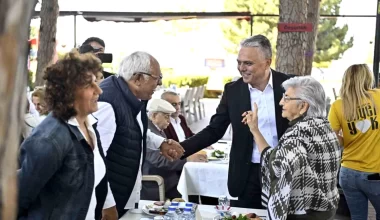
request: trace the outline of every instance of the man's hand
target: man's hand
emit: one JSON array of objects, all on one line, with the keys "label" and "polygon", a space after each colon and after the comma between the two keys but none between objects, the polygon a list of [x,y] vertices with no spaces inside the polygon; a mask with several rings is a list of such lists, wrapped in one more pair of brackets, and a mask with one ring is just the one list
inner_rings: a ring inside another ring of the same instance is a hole
[{"label": "man's hand", "polygon": [[116,207],[117,206],[115,206],[105,209],[102,210],[102,219],[100,220],[117,220],[118,218],[118,213]]},{"label": "man's hand", "polygon": [[206,162],[208,161],[207,156],[207,154],[201,153],[196,153],[192,155],[188,157],[187,156],[187,161],[190,162]]},{"label": "man's hand", "polygon": [[168,142],[163,142],[160,147],[160,151],[162,155],[171,161],[177,160],[178,159],[182,157],[185,151],[184,150],[182,146],[177,142],[173,140],[169,139]]}]

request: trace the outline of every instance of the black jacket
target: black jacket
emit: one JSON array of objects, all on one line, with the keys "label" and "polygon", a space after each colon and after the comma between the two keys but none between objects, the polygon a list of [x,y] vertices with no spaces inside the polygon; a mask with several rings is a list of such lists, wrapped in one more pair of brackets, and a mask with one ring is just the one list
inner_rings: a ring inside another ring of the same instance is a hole
[{"label": "black jacket", "polygon": [[[249,170],[253,149],[253,136],[250,131],[248,126],[242,123],[242,114],[246,111],[251,110],[251,105],[249,89],[247,84],[240,78],[239,80],[226,84],[223,95],[215,115],[213,115],[208,126],[194,136],[180,143],[184,147],[185,151],[184,158],[196,152],[213,144],[223,137],[230,123],[232,124],[233,136],[230,157],[229,170],[228,187],[230,195],[236,197],[240,196],[244,189],[249,176]],[[288,127],[288,120],[281,117],[282,108],[279,104],[284,91],[281,84],[289,78],[288,75],[272,70],[272,74],[275,106],[276,124],[279,139]]]},{"label": "black jacket", "polygon": [[[136,98],[133,93],[129,90],[128,85],[122,77],[110,76],[102,82],[100,86],[103,91],[99,98],[99,101],[109,103],[112,107],[114,111],[116,123],[116,130],[112,141],[106,155],[107,173],[111,188],[120,217],[133,190],[140,165],[141,152],[143,152],[143,162],[146,151],[146,142],[147,124],[148,120],[146,112],[146,102]],[[141,117],[143,125],[143,135],[142,135],[139,124],[136,118],[140,112],[142,112]]]}]

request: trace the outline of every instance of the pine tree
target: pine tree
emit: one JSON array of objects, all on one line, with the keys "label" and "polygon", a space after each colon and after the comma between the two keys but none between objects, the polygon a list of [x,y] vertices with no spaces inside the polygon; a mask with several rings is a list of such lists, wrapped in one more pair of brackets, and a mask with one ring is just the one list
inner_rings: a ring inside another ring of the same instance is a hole
[{"label": "pine tree", "polygon": [[[249,37],[251,29],[249,20],[232,20],[226,20],[222,25],[222,30],[226,39],[224,47],[228,52],[233,54],[237,54],[238,50],[238,46],[241,41],[245,38]],[[226,11],[231,11],[244,12],[248,11],[254,14],[278,14],[278,8],[279,4],[278,0],[273,1],[269,0],[263,0],[259,1],[251,0],[225,0],[224,7]],[[274,42],[276,42],[277,36],[277,30],[278,16],[270,16],[266,17],[258,16],[253,18],[253,35],[262,34],[266,36],[272,43],[274,49],[275,47]]]},{"label": "pine tree", "polygon": [[[316,48],[316,52],[314,57],[314,61],[318,67],[328,67],[332,60],[339,59],[343,55],[345,51],[352,47],[354,39],[351,37],[347,40],[345,40],[348,29],[348,25],[347,24],[341,27],[336,26],[337,18],[321,18],[319,24],[317,39]],[[323,0],[321,5],[320,12],[321,15],[328,14],[326,15],[333,14],[338,15],[340,10],[340,4],[342,0]]]}]

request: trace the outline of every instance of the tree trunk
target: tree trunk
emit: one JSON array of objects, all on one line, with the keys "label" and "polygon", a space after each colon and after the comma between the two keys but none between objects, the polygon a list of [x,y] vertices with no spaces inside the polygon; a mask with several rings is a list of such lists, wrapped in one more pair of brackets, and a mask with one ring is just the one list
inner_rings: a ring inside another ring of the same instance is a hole
[{"label": "tree trunk", "polygon": [[[292,74],[300,75],[304,75],[305,67],[305,57],[306,41],[307,37],[306,32],[279,32],[277,39],[276,69],[276,70],[287,73]],[[280,0],[279,13],[280,11],[279,23],[306,23],[307,17],[307,0]]]},{"label": "tree trunk", "polygon": [[319,11],[320,7],[320,1],[322,0],[308,0],[308,5],[307,22],[313,24],[313,31],[311,32],[307,32],[307,40],[305,58],[305,75],[311,75],[313,64],[314,55],[316,46],[317,36],[318,32],[318,28],[320,13]]},{"label": "tree trunk", "polygon": [[26,101],[27,67],[28,43],[30,22],[37,0],[0,0],[0,92],[1,96],[0,109],[0,205],[0,219],[9,220],[16,219],[17,197],[17,181],[16,177],[17,161],[17,157],[19,146],[19,141],[23,117],[25,112]]},{"label": "tree trunk", "polygon": [[40,19],[41,17],[40,23],[39,40],[37,60],[38,61],[37,65],[36,78],[35,86],[40,86],[44,84],[43,80],[44,70],[48,65],[52,62],[56,46],[56,29],[57,19],[59,15],[59,11],[58,0],[42,0],[41,6]]}]

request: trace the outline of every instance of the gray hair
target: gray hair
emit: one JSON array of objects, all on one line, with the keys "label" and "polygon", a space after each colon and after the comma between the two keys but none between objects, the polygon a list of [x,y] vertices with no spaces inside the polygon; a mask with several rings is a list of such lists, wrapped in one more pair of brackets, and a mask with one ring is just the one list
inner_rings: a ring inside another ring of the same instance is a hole
[{"label": "gray hair", "polygon": [[158,112],[153,112],[149,111],[148,114],[148,118],[150,119],[154,116],[152,115]]},{"label": "gray hair", "polygon": [[165,99],[167,95],[180,96],[179,94],[173,91],[166,91],[161,94],[161,99],[165,100]]},{"label": "gray hair", "polygon": [[309,107],[307,111],[307,116],[318,117],[326,117],[326,98],[324,89],[322,85],[317,80],[310,76],[301,76],[295,77],[289,79],[282,83],[282,85],[286,91],[290,87],[296,90],[298,97],[309,104]]},{"label": "gray hair", "polygon": [[[118,75],[122,77],[123,79],[127,81],[131,79],[134,74],[140,72],[149,73],[151,69],[151,62],[152,56],[149,54],[145,52],[137,51],[124,58],[121,63],[119,68]],[[143,75],[147,79],[149,76]]]},{"label": "gray hair", "polygon": [[265,36],[261,35],[257,35],[250,37],[243,40],[240,44],[241,47],[259,47],[266,59],[271,59],[272,57],[272,50],[270,41]]}]

